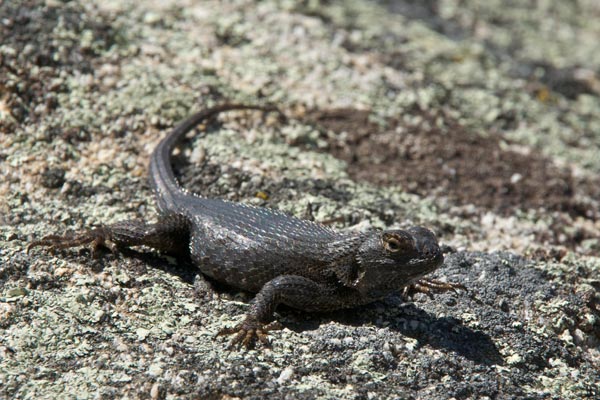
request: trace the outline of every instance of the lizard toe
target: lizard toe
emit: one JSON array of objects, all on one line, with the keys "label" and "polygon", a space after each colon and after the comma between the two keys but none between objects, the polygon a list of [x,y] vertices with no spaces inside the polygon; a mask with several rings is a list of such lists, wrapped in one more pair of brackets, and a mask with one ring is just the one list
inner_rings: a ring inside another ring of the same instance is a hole
[{"label": "lizard toe", "polygon": [[415,293],[422,293],[432,298],[434,293],[441,293],[451,291],[458,293],[458,289],[467,291],[467,288],[463,285],[459,283],[446,282],[429,278],[422,278],[405,287],[402,291],[402,297],[405,299],[411,298]]},{"label": "lizard toe", "polygon": [[33,241],[27,246],[27,252],[29,253],[32,248],[39,247],[47,247],[52,254],[57,250],[89,245],[93,259],[98,257],[98,248],[106,246],[106,236],[104,230],[100,229],[94,229],[89,231],[74,235],[48,235],[39,240]]},{"label": "lizard toe", "polygon": [[247,349],[251,349],[255,347],[256,343],[259,342],[265,347],[270,347],[270,342],[268,338],[268,332],[272,330],[280,329],[279,325],[275,323],[263,324],[251,318],[247,318],[245,321],[234,327],[221,329],[216,336],[234,335],[229,344],[229,347],[238,347],[242,346]]}]

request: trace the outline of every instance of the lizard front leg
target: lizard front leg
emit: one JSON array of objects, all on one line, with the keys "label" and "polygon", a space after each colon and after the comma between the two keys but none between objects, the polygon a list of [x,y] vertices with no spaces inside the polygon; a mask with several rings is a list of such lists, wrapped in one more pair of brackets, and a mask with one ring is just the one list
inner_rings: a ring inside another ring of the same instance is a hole
[{"label": "lizard front leg", "polygon": [[168,215],[160,218],[158,222],[153,224],[148,224],[143,221],[124,221],[90,230],[74,235],[52,235],[46,236],[39,240],[32,241],[27,247],[27,251],[35,247],[48,247],[52,252],[56,249],[62,249],[90,245],[93,257],[97,257],[97,250],[101,247],[106,247],[115,252],[120,248],[141,245],[146,245],[161,251],[177,253],[187,248],[189,240],[189,225],[187,219],[179,215]]},{"label": "lizard front leg", "polygon": [[252,301],[251,307],[243,322],[234,327],[222,329],[217,335],[235,335],[231,341],[232,346],[240,344],[247,348],[252,347],[257,339],[264,345],[268,345],[267,335],[270,330],[274,330],[274,326],[271,322],[274,311],[279,304],[284,304],[297,309],[312,311],[326,310],[336,308],[336,304],[346,304],[347,300],[345,295],[325,285],[317,283],[307,278],[295,275],[281,275],[266,283]]}]

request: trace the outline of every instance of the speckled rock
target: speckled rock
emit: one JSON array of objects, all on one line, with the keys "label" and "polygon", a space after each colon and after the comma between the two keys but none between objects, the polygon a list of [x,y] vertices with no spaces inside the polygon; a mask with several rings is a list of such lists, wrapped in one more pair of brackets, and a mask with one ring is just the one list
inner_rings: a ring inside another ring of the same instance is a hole
[{"label": "speckled rock", "polygon": [[[0,2],[0,398],[223,398],[592,399],[600,397],[600,179],[600,51],[600,6],[594,1],[403,1],[119,1],[19,0]],[[168,128],[195,109],[225,100],[277,103],[290,118],[286,123],[251,113],[234,113],[208,125],[173,158],[182,184],[197,193],[279,209],[346,229],[369,229],[422,224],[433,228],[450,251],[436,277],[461,282],[470,290],[404,302],[397,296],[361,308],[315,315],[283,308],[277,314],[285,329],[272,333],[272,349],[232,350],[215,333],[242,317],[251,296],[205,281],[190,264],[142,248],[92,259],[87,251],[25,252],[29,239],[129,218],[154,218],[153,198],[145,179],[148,155]]]}]

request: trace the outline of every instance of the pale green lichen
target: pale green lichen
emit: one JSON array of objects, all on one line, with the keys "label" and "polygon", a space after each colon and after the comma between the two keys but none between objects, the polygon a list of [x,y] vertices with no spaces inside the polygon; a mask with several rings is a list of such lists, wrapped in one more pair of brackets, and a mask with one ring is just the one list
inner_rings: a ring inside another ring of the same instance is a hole
[{"label": "pale green lichen", "polygon": [[[255,102],[258,96],[287,106],[300,105],[319,108],[350,107],[373,110],[372,120],[383,125],[388,117],[402,117],[409,126],[424,122],[414,108],[425,112],[443,109],[474,134],[499,135],[530,145],[589,174],[599,173],[600,101],[597,93],[568,100],[556,93],[549,102],[527,91],[525,78],[513,78],[510,71],[527,61],[542,61],[558,67],[578,66],[597,72],[600,56],[596,50],[600,19],[595,2],[516,2],[508,8],[499,0],[487,2],[445,0],[438,3],[439,17],[456,20],[458,35],[449,38],[424,21],[388,11],[392,2],[247,1],[186,3],[109,1],[96,5],[101,12],[114,16],[115,45],[108,49],[86,29],[80,37],[59,24],[55,33],[63,48],[74,43],[101,54],[91,73],[58,74],[52,85],[65,88],[57,94],[59,107],[40,121],[21,126],[0,140],[3,170],[0,205],[0,254],[2,265],[27,274],[28,282],[58,281],[53,289],[31,288],[11,280],[0,292],[2,312],[15,320],[2,329],[3,345],[16,351],[1,353],[0,384],[23,398],[70,396],[85,398],[114,395],[115,386],[137,397],[139,377],[186,388],[190,381],[184,371],[170,369],[169,356],[179,346],[207,364],[253,365],[269,371],[268,378],[280,376],[288,357],[297,357],[323,371],[330,360],[314,358],[310,347],[320,334],[336,327],[327,326],[300,334],[285,329],[278,338],[283,342],[280,355],[226,352],[222,342],[211,340],[217,331],[243,317],[224,313],[225,305],[233,307],[236,302],[213,302],[210,316],[194,301],[189,284],[166,272],[149,268],[139,278],[124,272],[134,267],[125,258],[104,260],[102,273],[86,270],[77,256],[24,254],[25,240],[66,226],[75,229],[147,214],[152,208],[151,192],[142,190],[147,156],[165,129],[203,103],[224,98]],[[286,142],[304,138],[311,142],[319,139],[312,127],[294,122],[279,129],[250,128],[241,140],[238,129],[228,127],[197,142],[191,155],[204,145],[213,159],[274,180],[319,177],[343,186],[353,194],[345,205],[324,196],[301,193],[275,206],[300,217],[309,204],[318,204],[317,221],[359,212],[369,227],[401,226],[414,223],[452,227],[456,242],[468,246],[481,231],[480,221],[440,213],[436,202],[405,193],[402,187],[379,188],[349,180],[344,163],[328,155],[292,148]],[[522,388],[530,395],[548,394],[564,398],[585,397],[585,382],[591,379],[556,358],[547,374],[539,374],[537,385]],[[285,384],[297,393],[317,393],[325,398],[349,398],[356,394],[358,385],[331,382],[324,372],[302,374],[297,371]],[[112,188],[82,201],[40,187],[37,178],[46,165],[65,167],[68,179],[92,186]],[[494,217],[485,223],[482,248],[494,248],[501,233],[525,233],[548,222],[533,213],[519,213],[513,219]],[[582,268],[597,277],[600,264],[597,258],[584,258],[572,252],[561,262],[536,264],[565,286]],[[560,300],[533,305],[550,326],[539,327],[539,335],[557,335],[574,343],[576,337],[568,330],[575,322],[564,317]],[[383,374],[374,368],[374,350],[361,350],[349,361],[370,382],[385,379],[398,371]],[[92,131],[95,141],[70,143],[57,134],[49,144],[43,137],[53,128]],[[422,373],[411,359],[396,360],[405,380]],[[518,118],[518,126],[498,130],[498,116],[514,113]],[[225,388],[229,383],[208,369],[197,373],[197,382],[218,380]],[[511,343],[501,343],[509,364],[519,367],[522,356],[511,351]],[[117,293],[118,305],[97,297],[101,287]],[[474,328],[481,322],[467,313],[459,317]],[[508,52],[516,33],[521,45],[516,55]],[[75,366],[54,376],[61,361]],[[591,289],[593,283],[584,280],[572,289]],[[85,4],[89,18],[98,18],[98,10]],[[404,67],[394,68],[388,57],[397,57]],[[11,117],[0,106],[0,121]],[[587,312],[587,323],[593,326],[595,316]],[[119,185],[136,184],[132,193]],[[411,344],[409,351],[432,351],[426,346],[415,350]],[[524,325],[530,331],[537,327],[528,320]],[[591,361],[598,355],[584,348]],[[2,44],[0,53],[15,51]],[[228,185],[223,177],[215,184]]]}]

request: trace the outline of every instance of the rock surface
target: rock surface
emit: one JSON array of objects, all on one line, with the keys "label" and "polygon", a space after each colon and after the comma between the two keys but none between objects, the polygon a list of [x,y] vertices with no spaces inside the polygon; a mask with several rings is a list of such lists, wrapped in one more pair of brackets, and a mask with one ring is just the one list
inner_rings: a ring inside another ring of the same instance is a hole
[{"label": "rock surface", "polygon": [[[600,51],[600,6],[594,1],[400,1],[115,1],[20,0],[0,2],[0,396],[4,398],[252,398],[576,399],[600,397],[600,205]],[[454,249],[435,277],[465,283],[469,293],[418,296],[410,303],[395,297],[364,307],[327,314],[310,314],[283,308],[278,312],[285,329],[272,333],[272,349],[228,350],[226,340],[213,335],[242,316],[251,296],[206,283],[189,264],[144,249],[92,259],[86,250],[26,253],[27,240],[129,218],[153,217],[153,198],[145,179],[148,154],[172,124],[196,109],[225,100],[278,103],[291,118],[285,125],[253,113],[237,113],[207,127],[208,135],[192,139],[175,163],[183,186],[197,193],[281,209],[306,219],[334,220],[337,228],[361,229],[423,225],[434,229],[443,243]]]}]

